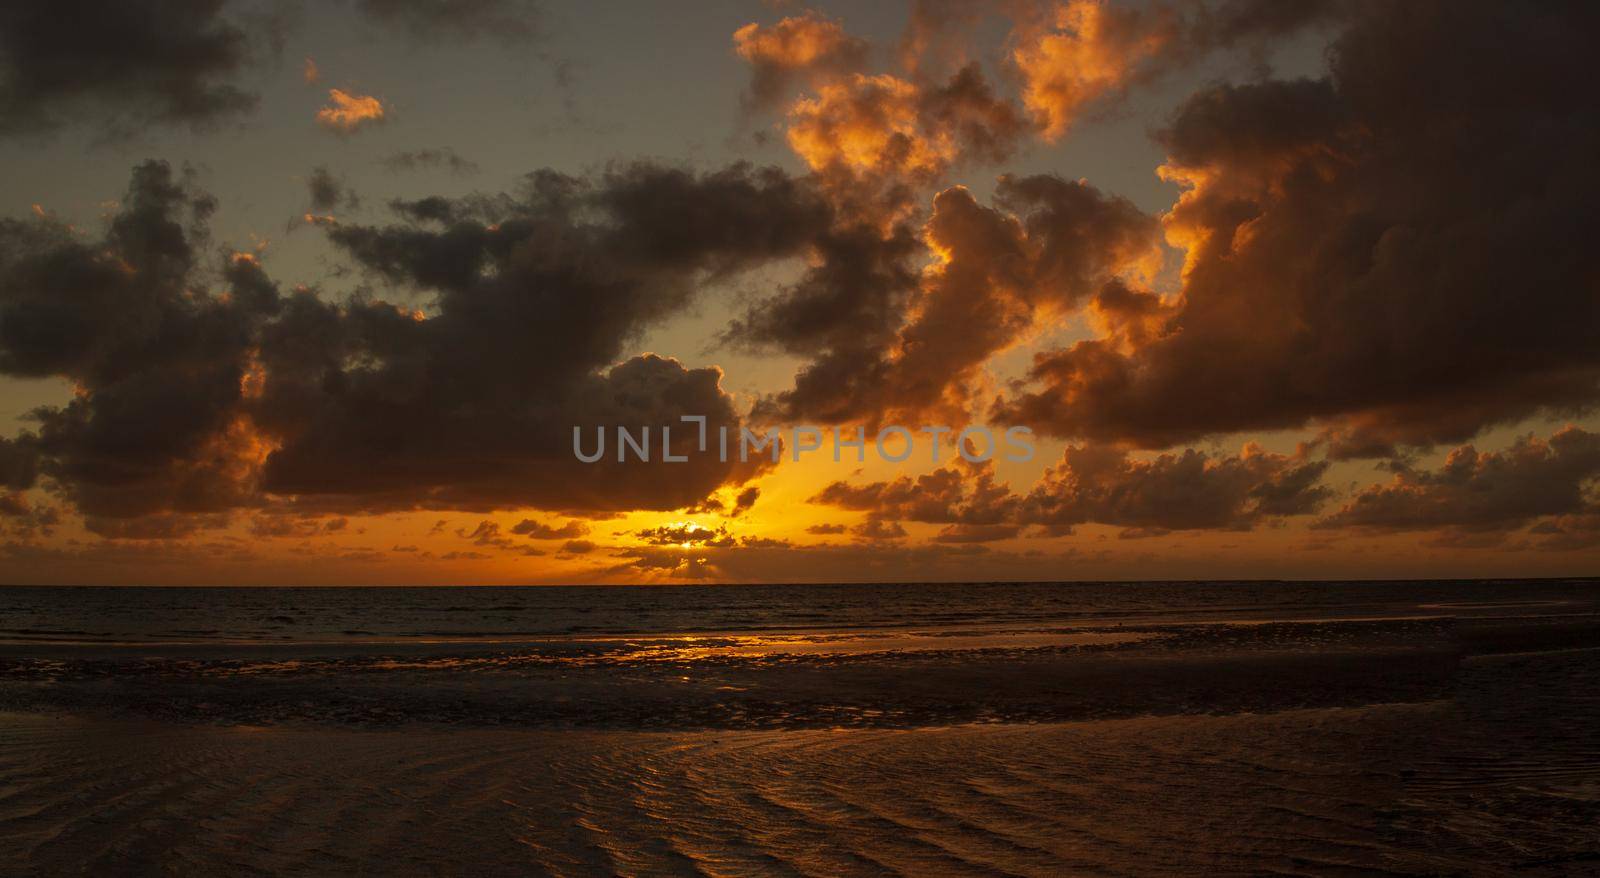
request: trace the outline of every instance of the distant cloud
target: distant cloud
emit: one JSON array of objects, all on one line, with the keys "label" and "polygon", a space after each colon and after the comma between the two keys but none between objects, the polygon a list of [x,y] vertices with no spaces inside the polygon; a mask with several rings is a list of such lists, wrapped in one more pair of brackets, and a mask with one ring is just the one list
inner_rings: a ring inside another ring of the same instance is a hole
[{"label": "distant cloud", "polygon": [[307,85],[316,83],[320,78],[320,72],[317,64],[310,56],[304,59],[303,72],[303,80]]},{"label": "distant cloud", "polygon": [[759,487],[751,486],[742,491],[737,495],[731,515],[735,517],[739,516],[753,508],[761,493]]},{"label": "distant cloud", "polygon": [[1061,459],[1024,495],[994,481],[992,463],[952,465],[924,475],[858,485],[835,481],[813,496],[809,502],[864,512],[877,520],[901,520],[947,525],[934,540],[946,543],[978,543],[1015,537],[1025,525],[1038,525],[1061,535],[1082,524],[1101,524],[1154,532],[1209,529],[1246,530],[1271,520],[1314,512],[1332,493],[1320,484],[1329,464],[1247,446],[1238,456],[1213,456],[1191,449],[1162,455],[1147,461],[1132,459],[1120,448],[1069,446]]},{"label": "distant cloud", "polygon": [[113,137],[127,136],[149,125],[164,124],[205,127],[244,115],[255,108],[259,97],[238,83],[257,56],[269,51],[272,35],[265,25],[249,33],[242,22],[223,16],[221,3],[209,0],[151,3],[102,3],[91,0],[9,0],[0,6],[0,136],[42,132],[81,120]]},{"label": "distant cloud", "polygon": [[1315,523],[1318,528],[1361,528],[1380,531],[1408,531],[1450,528],[1465,532],[1506,532],[1547,516],[1559,517],[1540,526],[1539,533],[1562,534],[1600,514],[1600,500],[1589,491],[1600,479],[1600,435],[1570,425],[1545,440],[1529,434],[1501,452],[1480,452],[1471,445],[1455,448],[1437,471],[1420,470],[1406,464],[1394,464],[1395,473],[1390,483],[1367,486],[1340,509]]},{"label": "distant cloud", "polygon": [[850,528],[850,534],[860,540],[869,541],[892,541],[906,538],[908,534],[902,525],[898,522],[874,518]]},{"label": "distant cloud", "polygon": [[480,169],[478,164],[461,156],[448,147],[432,149],[422,149],[395,153],[383,160],[383,166],[390,171],[398,172],[442,168],[456,174],[464,175],[477,173]]},{"label": "distant cloud", "polygon": [[1067,447],[1059,464],[1049,470],[1025,497],[1019,510],[1019,520],[1061,532],[1079,524],[1102,524],[1128,528],[1141,535],[1180,530],[1248,530],[1277,519],[1314,513],[1333,493],[1320,483],[1329,463],[1299,456],[1272,453],[1250,443],[1237,455],[1212,455],[1193,449],[1161,454],[1150,460],[1132,459],[1124,449],[1095,446]]},{"label": "distant cloud", "polygon": [[250,532],[253,536],[265,538],[275,538],[290,537],[307,538],[342,532],[347,528],[348,520],[342,517],[327,519],[296,517],[289,515],[258,515],[253,518],[250,525]]},{"label": "distant cloud", "polygon": [[737,541],[728,531],[726,526],[713,529],[690,523],[679,525],[667,525],[635,531],[635,536],[648,545],[659,545],[726,547],[736,545]]},{"label": "distant cloud", "polygon": [[329,90],[329,105],[322,108],[316,114],[317,123],[340,134],[350,134],[364,127],[385,121],[385,109],[378,98],[354,94],[335,88]]},{"label": "distant cloud", "polygon": [[340,208],[353,208],[359,205],[360,199],[341,179],[337,178],[325,167],[318,166],[307,178],[311,206],[313,210],[325,213]]},{"label": "distant cloud", "polygon": [[525,518],[511,529],[511,533],[533,539],[547,540],[560,539],[573,539],[589,534],[589,526],[580,521],[570,520],[560,527]]}]

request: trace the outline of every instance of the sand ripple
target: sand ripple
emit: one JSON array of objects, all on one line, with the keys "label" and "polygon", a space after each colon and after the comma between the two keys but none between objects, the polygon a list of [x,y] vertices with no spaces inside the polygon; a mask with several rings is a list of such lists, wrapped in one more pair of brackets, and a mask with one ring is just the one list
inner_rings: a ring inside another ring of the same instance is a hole
[{"label": "sand ripple", "polygon": [[[1386,874],[1573,874],[1600,852],[1600,748],[1593,744],[1597,705],[1574,684],[1594,683],[1593,653],[1490,659],[1472,668],[1456,700],[1255,715],[1150,717],[1048,725],[849,730],[692,732],[211,727],[9,714],[0,723],[0,859],[32,872],[223,874],[879,875]],[[1529,712],[1561,701],[1561,713]]]}]

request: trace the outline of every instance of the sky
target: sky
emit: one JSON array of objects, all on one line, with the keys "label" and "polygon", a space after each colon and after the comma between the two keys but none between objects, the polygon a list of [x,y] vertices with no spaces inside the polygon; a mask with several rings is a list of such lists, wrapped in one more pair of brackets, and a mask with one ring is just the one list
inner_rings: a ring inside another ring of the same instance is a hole
[{"label": "sky", "polygon": [[[1600,117],[1582,94],[1597,11],[1589,4],[1025,0],[985,3],[566,3],[550,0],[90,3],[20,1],[0,14],[0,582],[108,584],[454,584],[1575,576],[1600,574],[1600,277],[1590,259]],[[738,453],[741,431],[782,436],[779,458]],[[653,436],[652,459],[618,458],[618,428]],[[715,452],[719,427],[734,438],[727,460]]]}]

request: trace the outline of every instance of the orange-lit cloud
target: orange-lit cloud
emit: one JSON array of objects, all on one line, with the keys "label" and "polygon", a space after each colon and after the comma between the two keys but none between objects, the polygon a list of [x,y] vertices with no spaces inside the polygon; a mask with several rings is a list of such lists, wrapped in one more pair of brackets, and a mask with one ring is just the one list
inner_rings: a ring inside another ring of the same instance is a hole
[{"label": "orange-lit cloud", "polygon": [[1073,0],[1057,7],[1044,26],[1021,35],[1011,58],[1024,79],[1023,102],[1039,123],[1046,138],[1060,138],[1087,106],[1124,88],[1141,63],[1159,54],[1178,38],[1177,20],[1170,10],[1157,5],[1146,9],[1109,4],[1098,0]]},{"label": "orange-lit cloud", "polygon": [[304,61],[302,72],[303,81],[308,85],[317,82],[320,78],[320,73],[319,68],[315,61],[311,57],[307,57]]},{"label": "orange-lit cloud", "polygon": [[338,133],[349,134],[369,125],[382,122],[385,117],[385,109],[379,99],[371,96],[356,95],[334,88],[329,91],[330,104],[317,111],[316,119],[319,124]]},{"label": "orange-lit cloud", "polygon": [[[853,171],[892,170],[914,176],[930,176],[941,171],[955,154],[950,142],[931,138],[921,126],[916,105],[919,92],[914,85],[889,75],[857,76],[848,81],[823,87],[815,98],[802,99],[790,110],[789,144],[813,170],[841,166]],[[931,132],[937,138],[943,132]]]},{"label": "orange-lit cloud", "polygon": [[996,96],[976,66],[968,66],[943,85],[921,85],[885,73],[873,76],[858,74],[821,86],[814,96],[800,99],[789,110],[787,136],[790,146],[815,171],[842,170],[861,176],[882,174],[917,182],[930,182],[955,165],[970,161],[998,161],[1011,154],[1027,127],[1014,105]]},{"label": "orange-lit cloud", "polygon": [[800,16],[785,18],[773,25],[748,24],[735,31],[733,38],[736,55],[752,66],[752,81],[745,101],[751,106],[769,106],[782,100],[796,81],[813,81],[849,73],[863,65],[868,48],[865,42],[846,33],[838,23],[813,12],[808,12]]},{"label": "orange-lit cloud", "polygon": [[[996,186],[996,205],[983,206],[966,188],[954,187],[937,195],[920,240],[936,258],[916,278],[915,304],[900,311],[887,331],[848,338],[818,355],[813,366],[798,375],[794,387],[765,399],[757,411],[776,420],[877,423],[884,416],[962,424],[971,417],[977,400],[986,394],[978,372],[994,356],[1018,343],[1040,322],[1062,317],[1112,283],[1125,290],[1125,278],[1149,275],[1160,262],[1158,223],[1123,199],[1108,196],[1085,183],[1040,175],[1020,178],[1003,177]],[[794,301],[778,300],[759,306],[748,315],[740,330],[763,329],[766,338],[784,339],[779,318],[792,312]],[[824,301],[812,291],[803,289],[808,319],[815,324]],[[842,319],[852,315],[841,303],[835,313]]]}]

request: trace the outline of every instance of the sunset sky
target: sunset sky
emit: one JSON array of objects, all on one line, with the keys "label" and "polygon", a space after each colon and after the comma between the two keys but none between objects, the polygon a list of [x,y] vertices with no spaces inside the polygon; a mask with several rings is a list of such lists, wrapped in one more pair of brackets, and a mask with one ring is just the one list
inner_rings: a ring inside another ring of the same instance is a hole
[{"label": "sunset sky", "polygon": [[[0,12],[0,579],[0,583],[383,584],[1531,576],[1600,574],[1600,273],[1592,260],[1600,134],[1589,96],[1596,6],[1547,12],[1508,3],[1217,2],[625,3],[470,0],[14,4]],[[822,452],[742,463],[697,452],[687,414],[730,428],[1028,427],[1034,459],[972,463],[926,439],[903,464]],[[671,426],[683,463],[575,459],[572,428]]]}]

